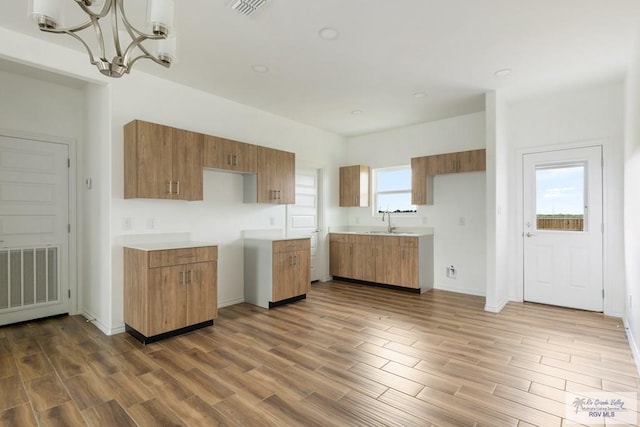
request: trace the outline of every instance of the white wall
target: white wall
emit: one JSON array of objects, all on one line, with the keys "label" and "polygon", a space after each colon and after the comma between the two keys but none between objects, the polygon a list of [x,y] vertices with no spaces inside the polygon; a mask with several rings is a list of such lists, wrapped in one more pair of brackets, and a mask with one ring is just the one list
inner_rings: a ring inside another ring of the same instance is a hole
[{"label": "white wall", "polygon": [[506,106],[503,98],[497,92],[490,92],[486,94],[487,166],[487,173],[486,206],[487,224],[486,228],[487,240],[486,254],[487,270],[486,282],[487,286],[487,296],[485,306],[485,310],[499,313],[510,299],[508,281],[509,264],[506,262],[508,258],[509,223],[506,212],[510,203],[508,191],[509,178],[508,173],[508,142],[506,138]]},{"label": "white wall", "polygon": [[[434,205],[419,206],[417,215],[393,216],[393,224],[400,227],[434,227],[434,284],[436,288],[485,296],[486,284],[486,259],[485,172],[470,173],[439,175],[434,178]],[[485,113],[475,113],[467,115],[361,136],[348,138],[348,160],[341,165],[363,164],[375,168],[409,165],[412,157],[485,148]],[[347,208],[349,225],[383,226],[380,216],[373,214],[372,208]],[[446,266],[454,264],[457,270],[457,279],[447,279]],[[464,218],[465,226],[460,225],[460,218]]]},{"label": "white wall", "polygon": [[[204,201],[193,202],[150,200],[123,200],[123,125],[134,119],[140,119],[270,147],[295,152],[297,164],[324,169],[328,224],[341,216],[336,212],[338,199],[337,166],[346,156],[346,145],[342,137],[251,108],[187,87],[170,83],[148,75],[136,72],[112,84],[112,171],[111,237],[112,241],[112,329],[122,325],[122,234],[190,232],[195,240],[209,241],[219,246],[218,274],[218,299],[220,307],[241,302],[244,298],[242,230],[272,228],[269,220],[274,219],[274,228],[286,229],[286,208],[282,206],[242,203],[243,176],[237,174],[214,171],[204,171]],[[122,230],[123,218],[131,218],[132,230]],[[155,219],[156,230],[147,230],[147,221],[150,217]],[[322,271],[322,277],[326,278],[328,273]]]},{"label": "white wall", "polygon": [[[82,173],[79,177],[81,193],[82,249],[80,260],[82,268],[81,282],[82,298],[81,308],[87,318],[94,319],[97,325],[104,331],[109,331],[111,322],[111,281],[111,246],[108,239],[110,222],[110,148],[111,134],[108,119],[110,115],[110,91],[107,85],[88,84],[85,90],[86,116],[83,156],[81,157]],[[91,189],[86,184],[86,179],[91,179]]]},{"label": "white wall", "polygon": [[605,299],[604,310],[607,315],[622,317],[624,310],[624,284],[623,181],[623,142],[624,100],[622,82],[579,90],[547,95],[509,103],[507,107],[508,123],[509,162],[511,166],[509,184],[510,199],[516,202],[510,204],[509,219],[511,236],[508,263],[517,267],[511,273],[511,299],[522,300],[522,239],[517,236],[522,236],[521,187],[522,177],[518,165],[522,163],[522,152],[597,143],[603,145],[605,162],[604,175],[604,277]]},{"label": "white wall", "polygon": [[[83,295],[80,308],[87,316],[96,318],[96,323],[106,334],[123,330],[122,278],[123,274],[122,243],[124,234],[188,232],[197,240],[206,240],[219,245],[219,302],[223,305],[243,301],[243,281],[241,233],[245,229],[270,228],[270,217],[274,218],[276,228],[285,229],[285,207],[242,203],[242,176],[210,171],[204,171],[204,202],[193,202],[123,199],[123,125],[134,119],[141,119],[295,152],[297,164],[324,169],[325,228],[347,220],[344,213],[338,208],[338,166],[348,153],[342,137],[307,126],[183,86],[174,84],[135,70],[132,74],[117,80],[102,78],[93,66],[89,66],[86,54],[0,28],[0,39],[12,42],[0,44],[0,57],[26,64],[35,64],[71,77],[97,84],[78,94],[79,102],[97,103],[87,106],[87,133],[80,127],[75,135],[78,139],[86,137],[87,150],[80,156],[87,169],[79,173],[79,181],[92,176],[94,189],[81,191],[81,206],[84,210],[85,234],[81,241],[86,247],[80,249],[86,263],[82,276],[86,282],[81,284]],[[43,109],[45,122],[64,130],[70,125],[56,117],[58,105],[51,104]],[[18,118],[11,121],[21,123],[29,130],[37,127],[28,108],[24,108]],[[122,218],[131,218],[132,230],[122,230]],[[149,218],[156,219],[156,230],[148,230],[146,225]],[[60,102],[65,97],[56,94],[50,96]],[[58,133],[54,129],[43,132]]]},{"label": "white wall", "polygon": [[634,61],[627,76],[626,99],[626,125],[624,179],[624,194],[625,206],[624,210],[626,277],[625,308],[626,306],[625,324],[631,347],[640,374],[640,234],[640,175],[640,42],[636,47]]}]

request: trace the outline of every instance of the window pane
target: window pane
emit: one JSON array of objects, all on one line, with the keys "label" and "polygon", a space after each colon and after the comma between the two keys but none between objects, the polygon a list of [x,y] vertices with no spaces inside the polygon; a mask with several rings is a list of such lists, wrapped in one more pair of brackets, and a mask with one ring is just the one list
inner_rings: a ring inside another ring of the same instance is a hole
[{"label": "window pane", "polygon": [[568,165],[536,168],[536,203],[537,229],[542,230],[575,231],[584,231],[584,222],[585,202],[584,197],[585,169],[584,165]]},{"label": "window pane", "polygon": [[394,212],[416,212],[416,206],[411,204],[411,192],[405,192],[407,193],[377,194],[377,212],[387,211]]},{"label": "window pane", "polygon": [[411,190],[411,168],[402,168],[404,169],[386,170],[377,170],[377,192],[382,192],[404,190]]}]

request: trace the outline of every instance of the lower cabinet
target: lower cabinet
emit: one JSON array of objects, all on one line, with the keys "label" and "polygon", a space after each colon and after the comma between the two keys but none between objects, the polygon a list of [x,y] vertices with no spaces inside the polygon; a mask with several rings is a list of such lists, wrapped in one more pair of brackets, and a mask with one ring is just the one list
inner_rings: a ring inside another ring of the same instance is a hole
[{"label": "lower cabinet", "polygon": [[332,276],[360,281],[389,285],[423,291],[431,289],[433,285],[433,243],[432,236],[401,236],[330,233],[330,272]]},{"label": "lower cabinet", "polygon": [[213,246],[172,249],[154,250],[124,247],[124,310],[126,331],[144,343],[148,343],[170,336],[213,324],[213,319],[217,318],[217,246]]},{"label": "lower cabinet", "polygon": [[305,298],[310,289],[310,238],[276,240],[270,239],[245,239],[244,254],[245,302],[267,308]]}]

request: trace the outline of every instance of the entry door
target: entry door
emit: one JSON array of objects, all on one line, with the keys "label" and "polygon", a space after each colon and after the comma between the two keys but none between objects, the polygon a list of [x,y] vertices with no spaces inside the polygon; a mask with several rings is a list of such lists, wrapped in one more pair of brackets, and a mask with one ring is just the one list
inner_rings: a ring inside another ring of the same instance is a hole
[{"label": "entry door", "polygon": [[593,147],[528,154],[523,156],[524,234],[524,300],[541,303],[595,311],[603,311],[603,264],[602,147]]},{"label": "entry door", "polygon": [[319,177],[319,171],[315,169],[297,169],[295,177],[295,204],[288,207],[288,219],[287,232],[289,237],[310,237],[311,241],[311,281],[315,281],[319,280],[318,258],[319,210],[319,189],[318,185]]},{"label": "entry door", "polygon": [[69,237],[68,232],[69,186],[68,145],[0,136],[0,325],[12,323],[69,312],[69,299],[67,294],[69,287]]}]

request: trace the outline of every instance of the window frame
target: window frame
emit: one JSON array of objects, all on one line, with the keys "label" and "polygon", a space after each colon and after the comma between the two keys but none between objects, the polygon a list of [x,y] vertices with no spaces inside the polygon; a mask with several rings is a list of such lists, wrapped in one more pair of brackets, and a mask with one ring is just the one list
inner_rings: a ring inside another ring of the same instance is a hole
[{"label": "window frame", "polygon": [[[409,201],[411,201],[412,191],[411,181],[410,180],[408,189],[378,192],[378,175],[380,171],[387,172],[403,170],[407,170],[411,173],[411,165],[401,165],[399,166],[371,168],[371,174],[372,178],[371,185],[371,202],[372,216],[376,217],[380,217],[384,214],[378,211],[377,204],[378,198],[378,194],[386,194],[390,195],[395,194],[403,194],[408,193],[409,197]],[[416,216],[418,212],[418,206],[412,204],[415,210],[411,212],[394,212],[392,209],[391,213],[395,215],[410,216]]]}]

